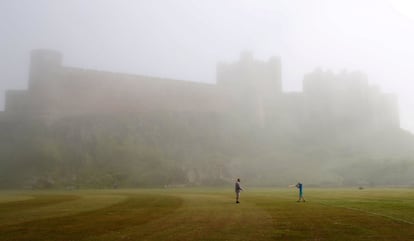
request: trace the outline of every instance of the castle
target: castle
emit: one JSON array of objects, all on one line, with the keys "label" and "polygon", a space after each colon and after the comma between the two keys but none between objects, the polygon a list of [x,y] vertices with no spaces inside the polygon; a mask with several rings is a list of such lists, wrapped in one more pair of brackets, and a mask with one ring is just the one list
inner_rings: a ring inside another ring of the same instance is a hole
[{"label": "castle", "polygon": [[366,76],[359,72],[335,74],[318,70],[304,76],[303,92],[289,93],[282,92],[281,61],[276,56],[267,61],[258,61],[249,53],[242,53],[240,60],[233,63],[221,63],[217,65],[217,77],[216,84],[210,84],[178,80],[73,68],[62,65],[62,54],[52,50],[40,49],[31,51],[31,60],[28,90],[10,90],[6,92],[5,111],[0,116],[6,119],[29,117],[52,121],[67,117],[98,114],[145,113],[151,112],[196,113],[208,112],[220,114],[237,113],[261,127],[275,125],[285,128],[342,127],[357,128],[399,128],[397,101],[395,95],[382,93],[378,88],[369,85]]}]

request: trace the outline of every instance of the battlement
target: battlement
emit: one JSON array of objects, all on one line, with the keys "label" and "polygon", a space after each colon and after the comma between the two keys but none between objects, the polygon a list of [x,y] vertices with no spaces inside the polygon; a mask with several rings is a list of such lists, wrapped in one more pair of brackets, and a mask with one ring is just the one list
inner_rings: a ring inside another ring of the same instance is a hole
[{"label": "battlement", "polygon": [[263,61],[255,60],[252,53],[248,52],[241,53],[239,61],[231,63],[219,63],[217,66],[217,84],[220,86],[224,86],[239,92],[246,92],[250,95],[257,95],[262,97],[260,98],[272,98],[282,92],[281,69],[281,62],[279,57],[273,57],[268,60],[270,61]]},{"label": "battlement", "polygon": [[322,122],[336,124],[343,126],[363,127],[379,129],[385,127],[399,127],[399,120],[397,99],[395,95],[386,94],[381,92],[378,87],[369,85],[367,76],[362,72],[358,71],[352,72],[343,71],[342,73],[336,74],[330,71],[323,71],[318,69],[313,72],[305,75],[303,82],[303,94],[305,98],[306,110],[306,117],[309,123],[315,122],[318,123]]},{"label": "battlement", "polygon": [[42,49],[37,49],[30,52],[30,64],[29,81],[28,85],[31,92],[39,96],[41,95],[48,99],[50,94],[53,94],[54,88],[56,86],[56,82],[57,76],[61,69],[62,65],[63,55],[59,52],[54,50]]},{"label": "battlement", "polygon": [[303,90],[305,93],[312,94],[312,93],[319,94],[341,92],[354,92],[367,90],[369,88],[368,79],[365,73],[358,71],[351,72],[343,71],[339,74],[335,74],[331,71],[322,71],[321,69],[317,69],[313,72],[305,75],[303,82]]},{"label": "battlement", "polygon": [[63,54],[55,50],[49,49],[34,49],[36,50],[32,50],[30,54],[31,58],[31,62],[32,66],[38,67],[41,66],[45,67],[58,66],[62,66]]}]

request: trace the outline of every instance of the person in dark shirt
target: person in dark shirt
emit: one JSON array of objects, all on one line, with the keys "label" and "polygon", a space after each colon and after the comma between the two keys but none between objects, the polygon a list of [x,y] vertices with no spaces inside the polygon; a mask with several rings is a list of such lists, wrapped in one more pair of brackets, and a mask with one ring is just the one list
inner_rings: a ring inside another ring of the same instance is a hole
[{"label": "person in dark shirt", "polygon": [[240,192],[243,190],[240,184],[240,178],[238,178],[235,184],[236,201],[236,203],[240,203],[239,200],[240,196]]},{"label": "person in dark shirt", "polygon": [[303,194],[303,184],[299,182],[296,184],[296,186],[299,190],[299,198],[297,202],[300,202],[302,200],[304,203],[305,201]]}]

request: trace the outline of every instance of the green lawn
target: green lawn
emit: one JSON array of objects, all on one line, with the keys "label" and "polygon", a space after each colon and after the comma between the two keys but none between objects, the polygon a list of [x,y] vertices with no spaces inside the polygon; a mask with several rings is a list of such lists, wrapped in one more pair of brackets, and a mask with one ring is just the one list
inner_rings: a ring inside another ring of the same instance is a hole
[{"label": "green lawn", "polygon": [[370,240],[405,241],[414,240],[414,189],[305,189],[306,203],[296,203],[297,189],[267,189],[251,188],[243,192],[240,204],[235,204],[233,189],[194,188],[188,189],[177,189],[98,190],[78,191],[7,191],[0,192],[0,240],[43,240],[63,241],[94,240],[251,240],[324,240],[330,241],[341,240],[347,241]]}]

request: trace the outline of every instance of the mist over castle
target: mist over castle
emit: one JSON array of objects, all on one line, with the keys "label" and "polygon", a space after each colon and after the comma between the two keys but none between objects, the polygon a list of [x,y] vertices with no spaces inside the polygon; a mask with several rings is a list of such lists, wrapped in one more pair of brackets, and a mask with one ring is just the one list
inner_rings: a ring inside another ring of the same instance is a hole
[{"label": "mist over castle", "polygon": [[[5,111],[0,114],[1,149],[0,154],[0,180],[3,186],[40,188],[53,187],[102,187],[123,186],[128,187],[174,185],[225,185],[235,176],[242,176],[254,185],[284,185],[293,181],[298,177],[312,185],[340,186],[345,185],[374,185],[410,183],[414,167],[409,161],[413,156],[414,137],[400,128],[396,95],[381,92],[378,87],[369,85],[366,75],[361,72],[344,72],[336,74],[318,69],[304,76],[302,92],[282,92],[282,60],[277,56],[265,61],[255,59],[251,53],[243,52],[237,61],[217,64],[217,78],[214,84],[74,68],[62,65],[63,54],[55,50],[39,49],[31,51],[28,90],[7,90]],[[393,169],[405,171],[403,173],[385,171]]]},{"label": "mist over castle", "polygon": [[284,128],[312,128],[316,127],[350,129],[369,129],[399,128],[399,118],[396,95],[382,93],[378,88],[369,85],[367,77],[361,72],[345,72],[334,74],[328,71],[316,70],[303,78],[303,92],[282,92],[281,59],[275,56],[267,61],[255,60],[252,53],[243,52],[238,60],[232,63],[218,63],[217,68],[217,77],[216,84],[209,84],[171,79],[98,71],[62,66],[63,54],[53,50],[40,49],[31,51],[31,63],[28,90],[7,90],[4,117],[9,118],[38,118],[51,121],[71,116],[102,114],[165,112],[178,114],[187,112],[202,113],[215,113],[219,115],[240,114],[247,121],[262,126],[278,126]]}]

